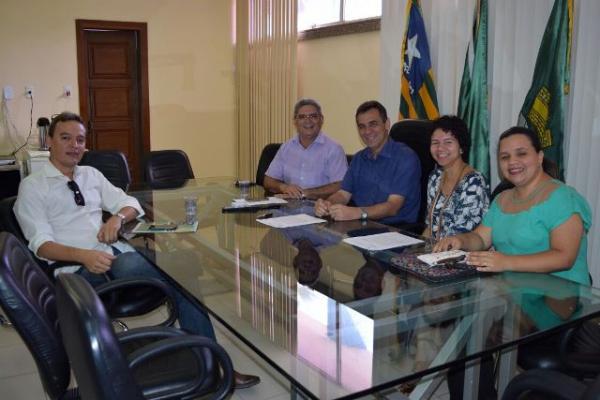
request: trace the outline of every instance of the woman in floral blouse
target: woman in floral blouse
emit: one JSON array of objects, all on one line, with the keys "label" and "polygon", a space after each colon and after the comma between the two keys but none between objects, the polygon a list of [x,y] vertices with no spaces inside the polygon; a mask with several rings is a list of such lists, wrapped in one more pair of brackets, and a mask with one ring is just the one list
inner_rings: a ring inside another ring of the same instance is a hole
[{"label": "woman in floral blouse", "polygon": [[427,227],[422,235],[438,240],[444,237],[471,231],[480,224],[489,204],[488,186],[482,174],[471,167],[466,161],[470,144],[470,136],[466,124],[459,118],[455,116],[443,116],[434,121],[434,128],[431,136],[430,149],[432,156],[438,165],[429,176],[427,196],[428,212],[426,220]]}]

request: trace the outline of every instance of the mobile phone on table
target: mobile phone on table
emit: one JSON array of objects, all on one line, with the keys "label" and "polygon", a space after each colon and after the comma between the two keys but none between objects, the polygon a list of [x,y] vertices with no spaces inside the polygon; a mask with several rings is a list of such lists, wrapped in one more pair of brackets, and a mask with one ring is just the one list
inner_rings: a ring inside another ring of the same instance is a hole
[{"label": "mobile phone on table", "polygon": [[148,229],[152,231],[171,231],[177,229],[177,224],[173,222],[167,222],[169,223],[155,224],[150,225]]}]

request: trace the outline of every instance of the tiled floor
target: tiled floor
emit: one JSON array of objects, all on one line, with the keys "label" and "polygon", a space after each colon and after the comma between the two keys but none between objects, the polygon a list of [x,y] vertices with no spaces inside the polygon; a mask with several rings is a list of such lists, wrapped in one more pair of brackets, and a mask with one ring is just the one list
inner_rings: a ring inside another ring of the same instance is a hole
[{"label": "tiled floor", "polygon": [[[0,398],[15,400],[43,400],[47,399],[39,379],[35,363],[19,336],[12,328],[0,327]],[[289,385],[271,368],[261,360],[251,356],[244,347],[237,345],[219,325],[215,324],[219,343],[225,347],[233,360],[236,370],[246,373],[258,374],[261,378],[261,384],[251,388],[237,391],[231,396],[231,400],[249,400],[253,399],[268,400],[279,400],[290,399]],[[130,328],[137,326],[149,325],[158,321],[162,316],[160,311],[152,315],[127,321]],[[446,384],[442,384],[433,397],[436,400],[448,399]],[[398,396],[391,394],[390,399],[398,398]]]}]

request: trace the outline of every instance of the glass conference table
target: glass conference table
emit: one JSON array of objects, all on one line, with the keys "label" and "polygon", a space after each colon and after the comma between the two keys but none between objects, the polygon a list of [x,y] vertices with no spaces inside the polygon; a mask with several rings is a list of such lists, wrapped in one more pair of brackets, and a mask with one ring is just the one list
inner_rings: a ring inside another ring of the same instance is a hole
[{"label": "glass conference table", "polygon": [[[240,195],[231,178],[212,178],[185,182],[177,189],[141,190],[130,192],[143,204],[148,221],[181,221],[185,219],[184,196],[197,196],[199,225],[196,233],[161,233],[129,237],[129,241],[215,318],[291,383],[292,395],[323,399],[357,398],[421,378],[410,398],[430,395],[435,378],[452,366],[493,352],[501,355],[499,387],[505,387],[516,365],[515,348],[600,314],[600,291],[544,274],[513,273],[478,275],[442,283],[429,283],[391,265],[389,261],[399,255],[428,250],[427,242],[407,248],[375,252],[362,251],[342,241],[344,237],[383,232],[386,228],[374,222],[332,222],[295,228],[274,229],[257,222],[256,218],[269,212],[275,216],[313,210],[310,201],[292,201],[279,209],[255,212],[222,213],[222,208]],[[477,398],[478,362],[465,373],[465,398]],[[263,195],[261,187],[252,187],[250,196]]]}]

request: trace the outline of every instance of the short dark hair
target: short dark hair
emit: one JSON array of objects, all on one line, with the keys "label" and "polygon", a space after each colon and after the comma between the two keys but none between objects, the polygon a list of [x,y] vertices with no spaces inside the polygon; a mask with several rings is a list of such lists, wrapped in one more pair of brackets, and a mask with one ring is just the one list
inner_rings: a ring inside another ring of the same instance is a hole
[{"label": "short dark hair", "polygon": [[63,122],[74,121],[80,123],[85,129],[85,125],[82,119],[78,114],[72,112],[64,111],[59,114],[53,116],[49,127],[48,134],[51,137],[53,137],[56,126],[59,122]]},{"label": "short dark hair", "polygon": [[[542,149],[541,143],[539,137],[536,132],[529,128],[517,126],[513,126],[502,133],[499,138],[498,144],[502,141],[504,139],[517,134],[521,134],[527,137],[530,141],[535,150],[539,153]],[[498,145],[498,151],[501,146]]]},{"label": "short dark hair", "polygon": [[300,108],[304,106],[312,106],[316,108],[318,113],[318,114],[322,116],[322,110],[320,105],[316,100],[309,98],[303,98],[299,100],[295,103],[294,110],[294,119],[298,115]]},{"label": "short dark hair", "polygon": [[371,100],[363,103],[359,105],[356,111],[355,116],[355,120],[357,121],[358,116],[371,110],[371,109],[375,109],[378,111],[381,118],[384,123],[388,120],[387,112],[384,106],[379,102],[375,100]]},{"label": "short dark hair", "polygon": [[466,123],[460,118],[454,115],[444,115],[433,121],[433,129],[430,138],[435,130],[440,129],[446,133],[450,133],[455,138],[456,138],[462,151],[462,157],[464,161],[467,161],[471,143],[470,134]]}]

